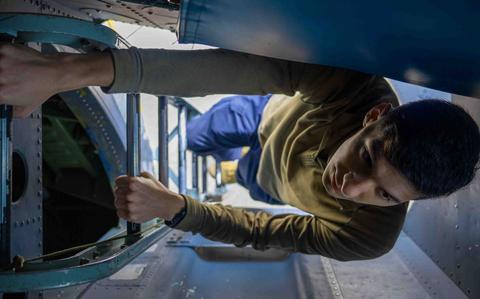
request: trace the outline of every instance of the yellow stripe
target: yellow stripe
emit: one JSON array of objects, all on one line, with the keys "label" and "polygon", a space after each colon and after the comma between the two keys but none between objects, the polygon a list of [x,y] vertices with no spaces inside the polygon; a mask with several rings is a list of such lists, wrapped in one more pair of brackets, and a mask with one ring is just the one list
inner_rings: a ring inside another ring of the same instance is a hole
[{"label": "yellow stripe", "polygon": [[103,22],[103,26],[104,25],[112,29],[113,30],[115,30],[115,21],[111,20],[107,20]]}]

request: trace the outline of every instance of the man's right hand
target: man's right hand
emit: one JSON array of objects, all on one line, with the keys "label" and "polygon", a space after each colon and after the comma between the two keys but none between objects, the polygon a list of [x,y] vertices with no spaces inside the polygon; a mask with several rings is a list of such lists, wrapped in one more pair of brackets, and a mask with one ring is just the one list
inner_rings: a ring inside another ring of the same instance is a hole
[{"label": "man's right hand", "polygon": [[159,217],[170,221],[181,209],[185,207],[185,200],[181,195],[171,191],[150,174],[143,171],[139,177],[120,176],[115,179],[115,206],[119,217],[135,223],[141,223]]},{"label": "man's right hand", "polygon": [[113,80],[113,64],[109,53],[76,54],[43,54],[26,46],[11,44],[0,44],[0,104],[14,105],[14,116],[19,117],[25,117],[56,93],[88,86],[108,86]]}]

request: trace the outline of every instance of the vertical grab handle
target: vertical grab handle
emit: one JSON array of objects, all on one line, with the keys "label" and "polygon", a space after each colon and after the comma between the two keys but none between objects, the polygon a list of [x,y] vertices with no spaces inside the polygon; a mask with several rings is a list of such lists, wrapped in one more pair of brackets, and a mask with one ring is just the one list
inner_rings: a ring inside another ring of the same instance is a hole
[{"label": "vertical grab handle", "polygon": [[199,191],[198,180],[199,182],[198,175],[198,157],[196,153],[192,152],[192,190],[197,194],[201,193]]},{"label": "vertical grab handle", "polygon": [[201,172],[202,176],[202,192],[203,194],[207,194],[208,190],[208,184],[207,179],[208,181],[207,168],[207,156],[202,156]]},{"label": "vertical grab handle", "polygon": [[168,187],[169,183],[169,171],[168,148],[168,98],[165,96],[159,96],[158,99],[158,135],[159,142],[158,149],[158,161],[159,173],[158,178],[161,183],[167,187]]},{"label": "vertical grab handle", "polygon": [[[127,94],[127,119],[126,123],[127,129],[127,176],[137,176],[140,174],[141,148],[141,136],[140,131],[141,127],[140,110],[140,94]],[[141,230],[141,224],[127,222],[127,244],[135,243],[136,239],[131,236]]]},{"label": "vertical grab handle", "polygon": [[217,190],[222,187],[222,176],[221,165],[221,161],[216,161],[215,168],[215,181]]},{"label": "vertical grab handle", "polygon": [[187,108],[184,104],[177,105],[178,111],[178,179],[178,183],[179,193],[186,194],[186,160],[187,138],[186,134],[187,116]]}]

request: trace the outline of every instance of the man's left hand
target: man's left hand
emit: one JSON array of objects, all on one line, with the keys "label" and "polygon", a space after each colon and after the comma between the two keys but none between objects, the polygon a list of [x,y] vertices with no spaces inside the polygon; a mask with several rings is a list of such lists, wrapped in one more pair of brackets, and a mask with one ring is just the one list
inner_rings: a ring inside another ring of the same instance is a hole
[{"label": "man's left hand", "polygon": [[143,172],[140,177],[119,176],[116,180],[115,193],[115,206],[117,209],[117,215],[122,218],[132,222],[139,223],[147,221],[157,217],[170,220],[185,206],[185,202],[182,196],[169,190],[149,173]]}]

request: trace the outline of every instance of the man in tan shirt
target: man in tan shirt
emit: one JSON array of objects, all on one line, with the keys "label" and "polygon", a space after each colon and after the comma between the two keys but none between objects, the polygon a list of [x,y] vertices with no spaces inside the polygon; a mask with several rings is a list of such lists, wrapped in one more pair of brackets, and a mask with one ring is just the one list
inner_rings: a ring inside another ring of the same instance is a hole
[{"label": "man in tan shirt", "polygon": [[[479,156],[480,140],[478,128],[469,115],[457,106],[441,101],[425,101],[398,107],[398,100],[384,78],[349,70],[287,61],[222,50],[182,51],[128,49],[96,54],[46,56],[22,47],[0,45],[0,103],[15,104],[17,115],[24,116],[54,93],[92,85],[104,86],[107,92],[141,92],[182,96],[197,96],[219,93],[252,94],[274,94],[265,108],[258,132],[261,153],[256,181],[263,191],[275,198],[307,212],[312,215],[272,215],[219,205],[208,205],[170,191],[148,174],[137,177],[117,177],[115,190],[117,213],[121,217],[138,223],[157,217],[163,218],[177,229],[199,233],[207,238],[241,246],[252,245],[255,249],[280,248],[291,251],[323,255],[340,260],[368,259],[380,256],[392,248],[402,227],[408,201],[448,194],[468,184],[473,178]],[[71,70],[66,77],[62,72],[65,68]]]}]

